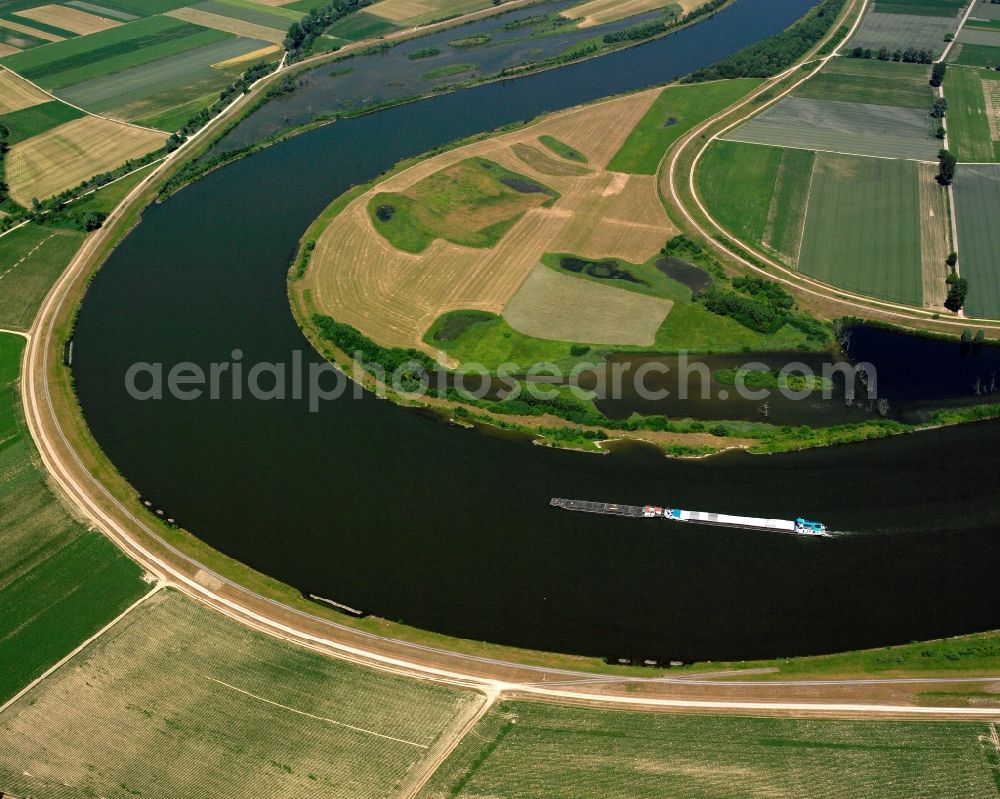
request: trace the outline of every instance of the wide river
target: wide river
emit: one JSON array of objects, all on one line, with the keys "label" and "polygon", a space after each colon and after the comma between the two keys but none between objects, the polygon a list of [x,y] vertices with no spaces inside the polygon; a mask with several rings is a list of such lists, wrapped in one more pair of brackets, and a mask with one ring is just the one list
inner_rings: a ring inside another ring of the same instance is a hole
[{"label": "wide river", "polygon": [[[660,41],[531,77],[477,87],[314,130],[219,170],[148,211],[100,271],[84,301],[75,340],[74,375],[85,416],[100,444],[127,479],[210,545],[282,581],[390,619],[462,637],[595,655],[712,659],[804,654],[908,641],[1000,626],[994,565],[1000,560],[999,514],[992,466],[1000,446],[1000,424],[977,424],[864,444],[771,457],[736,454],[694,462],[670,461],[643,447],[602,457],[535,447],[511,437],[465,431],[371,397],[333,401],[310,414],[304,401],[135,401],[125,393],[124,376],[131,363],[224,362],[239,348],[244,362],[287,361],[300,350],[307,364],[318,361],[292,319],[284,292],[287,267],[303,230],[331,199],[401,159],[462,136],[682,74],[788,25],[808,8],[809,0],[740,0],[715,18]],[[549,508],[553,495],[783,517],[801,514],[826,521],[840,535],[824,540],[574,514]]]}]

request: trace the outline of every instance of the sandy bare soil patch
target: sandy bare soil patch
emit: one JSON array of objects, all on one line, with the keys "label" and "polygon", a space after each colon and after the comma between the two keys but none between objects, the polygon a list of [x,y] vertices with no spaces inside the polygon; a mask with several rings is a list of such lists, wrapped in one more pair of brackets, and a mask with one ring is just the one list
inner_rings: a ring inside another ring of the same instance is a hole
[{"label": "sandy bare soil patch", "polygon": [[19,204],[30,206],[33,197],[42,199],[74,186],[98,173],[113,169],[129,159],[139,157],[161,146],[165,140],[162,133],[134,127],[101,118],[88,116],[72,121],[11,147],[7,161],[7,177],[12,195]]},{"label": "sandy bare soil patch", "polygon": [[286,31],[261,25],[213,13],[185,7],[167,12],[165,15],[205,27],[230,33],[239,36],[280,44],[284,39]]},{"label": "sandy bare soil patch", "polygon": [[[654,90],[559,114],[527,128],[441,154],[397,174],[355,199],[319,237],[305,282],[317,310],[354,326],[384,345],[411,346],[430,351],[421,339],[437,317],[449,310],[476,309],[500,313],[546,251],[576,252],[589,257],[614,256],[642,262],[657,252],[672,229],[656,197],[653,179],[638,176],[621,181],[602,169],[658,94]],[[551,208],[530,209],[492,249],[464,247],[438,240],[417,256],[398,251],[373,228],[367,209],[371,197],[380,192],[404,192],[422,179],[472,156],[481,156],[540,181],[562,195]],[[535,145],[541,134],[551,134],[588,156],[592,171],[584,175],[553,176],[535,171],[514,153],[513,144]],[[615,179],[622,183],[619,191],[602,196]]]},{"label": "sandy bare soil patch", "polygon": [[4,114],[50,101],[52,98],[26,80],[5,69],[0,69],[0,114]]},{"label": "sandy bare soil patch", "polygon": [[671,301],[647,296],[571,276],[562,275],[539,263],[534,269],[505,308],[502,315],[515,330],[542,339],[585,343],[647,346],[654,344],[656,332],[673,306]]},{"label": "sandy bare soil patch", "polygon": [[253,61],[280,52],[282,48],[280,45],[274,44],[219,62],[212,64],[212,67],[218,69],[225,69],[247,62]]},{"label": "sandy bare soil patch", "polygon": [[24,17],[65,30],[84,35],[118,26],[122,22],[61,5],[49,4],[17,12],[18,16]]}]

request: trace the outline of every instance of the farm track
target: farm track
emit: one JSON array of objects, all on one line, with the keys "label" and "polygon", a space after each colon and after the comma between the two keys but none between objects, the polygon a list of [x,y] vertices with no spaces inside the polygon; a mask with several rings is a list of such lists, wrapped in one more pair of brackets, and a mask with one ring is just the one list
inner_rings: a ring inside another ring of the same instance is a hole
[{"label": "farm track", "polygon": [[[79,299],[81,287],[121,227],[131,223],[130,213],[142,207],[154,182],[205,138],[209,137],[285,70],[281,66],[275,76],[263,79],[158,167],[123,200],[102,230],[89,238],[46,297],[30,332],[20,375],[26,421],[52,484],[70,504],[152,574],[204,605],[274,637],[339,658],[390,672],[478,689],[489,696],[522,695],[538,699],[632,709],[863,717],[996,718],[996,710],[964,707],[923,707],[912,705],[913,696],[898,687],[913,684],[912,679],[792,681],[777,686],[758,681],[702,683],[689,678],[621,678],[535,666],[453,652],[364,632],[299,611],[221,577],[166,541],[92,473],[83,458],[96,459],[99,469],[106,461],[88,450],[89,435],[58,370],[63,326]],[[996,682],[998,675],[963,678],[931,678],[931,684]],[[559,682],[573,683],[585,680],[595,689],[558,687]],[[491,13],[489,9],[450,21],[453,25]],[[653,695],[641,695],[629,691],[630,685]],[[107,480],[121,489],[116,476]]]}]

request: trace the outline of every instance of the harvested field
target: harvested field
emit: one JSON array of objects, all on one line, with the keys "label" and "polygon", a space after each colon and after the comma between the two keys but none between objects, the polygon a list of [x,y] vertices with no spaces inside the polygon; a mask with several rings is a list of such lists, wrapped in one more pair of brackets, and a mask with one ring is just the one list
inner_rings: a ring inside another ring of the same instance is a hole
[{"label": "harvested field", "polygon": [[489,6],[492,0],[381,0],[366,8],[365,12],[399,25],[419,25],[472,12]]},{"label": "harvested field", "polygon": [[930,66],[880,61],[876,59],[837,58],[832,60],[829,65],[794,91],[795,97],[925,109],[929,109],[933,100],[933,93],[929,83]]},{"label": "harvested field", "polygon": [[155,16],[82,37],[76,38],[6,57],[3,61],[4,65],[48,90],[56,90],[94,78],[103,76],[227,39],[229,34],[162,16]]},{"label": "harvested field", "polygon": [[869,11],[846,47],[854,47],[858,46],[875,50],[885,47],[891,50],[912,48],[929,50],[936,55],[940,55],[945,47],[944,36],[949,33],[955,33],[958,26],[958,16],[934,16],[919,14],[882,13],[878,11]]},{"label": "harvested field", "polygon": [[277,56],[282,50],[281,45],[269,45],[264,47],[209,65],[216,69],[225,70],[234,68],[238,68],[242,69],[244,64],[261,59],[265,59],[270,56]]},{"label": "harvested field", "polygon": [[512,149],[519,159],[539,173],[547,175],[562,176],[578,176],[588,174],[591,170],[578,164],[574,164],[551,156],[531,144],[517,143],[512,146]]},{"label": "harvested field", "polygon": [[0,785],[20,796],[73,797],[175,796],[190,799],[224,799],[255,796],[361,799],[404,796],[442,747],[447,746],[482,701],[480,696],[337,661],[262,635],[169,591],[160,591],[0,716]]},{"label": "harvested field", "polygon": [[946,75],[944,89],[949,104],[947,122],[950,149],[960,161],[979,162],[991,162],[995,160],[989,117],[987,113],[984,94],[984,78],[990,74],[976,69],[950,68]]},{"label": "harvested field", "polygon": [[996,792],[988,754],[979,738],[990,733],[986,723],[759,718],[663,714],[590,709],[541,703],[503,702],[493,707],[456,749],[418,795],[419,799],[499,799],[530,797],[569,799],[590,796],[608,799],[794,799],[890,799],[990,797]]},{"label": "harvested field", "polygon": [[48,4],[17,12],[18,16],[23,17],[65,30],[82,35],[93,33],[120,25],[121,21],[100,16],[62,5]]},{"label": "harvested field", "polygon": [[138,157],[163,146],[163,133],[132,127],[97,117],[85,117],[67,123],[12,147],[7,157],[7,176],[12,197],[22,205],[29,206],[33,197],[45,198],[76,185],[96,174],[115,168],[129,159]]},{"label": "harvested field", "polygon": [[997,260],[997,254],[1000,250],[1000,225],[995,224],[1000,212],[1000,165],[966,165],[959,168],[954,185],[961,275],[969,280],[969,290],[965,308],[968,315],[1000,319],[1000,265]]},{"label": "harvested field", "polygon": [[[639,263],[656,253],[673,230],[656,197],[653,178],[633,181],[604,172],[604,166],[659,92],[651,91],[559,114],[527,128],[462,147],[421,162],[352,200],[319,237],[305,281],[317,310],[360,329],[381,344],[429,348],[422,341],[423,333],[446,311],[468,309],[500,313],[545,252],[564,250],[594,257],[615,255]],[[425,178],[473,156],[488,159],[550,186],[562,195],[553,207],[529,209],[494,247],[485,250],[463,247],[438,239],[418,256],[399,251],[374,230],[367,208],[376,193],[404,193]],[[592,172],[579,176],[554,176],[537,173],[517,157],[511,147],[516,144],[534,145],[541,134],[554,136],[587,156]],[[606,213],[608,221],[595,226],[593,219]],[[576,223],[578,214],[590,221]]]},{"label": "harvested field", "polygon": [[192,8],[182,8],[167,12],[168,16],[208,28],[229,33],[246,38],[267,41],[277,44],[283,42],[286,32],[275,27],[268,27],[254,23]]},{"label": "harvested field", "polygon": [[[917,164],[909,161],[863,158],[818,153],[815,161],[798,267],[800,271],[832,285],[863,294],[920,306],[923,298],[922,279],[920,193]],[[938,225],[946,225],[943,217]]]},{"label": "harvested field", "polygon": [[561,12],[562,16],[569,19],[580,19],[578,27],[585,28],[603,24],[671,5],[677,6],[677,14],[685,13],[700,5],[699,0],[684,0],[680,2],[672,3],[667,0],[590,0],[573,6]]},{"label": "harvested field", "polygon": [[650,346],[655,343],[656,333],[672,307],[671,301],[652,297],[558,273],[548,267],[538,264],[503,310],[503,316],[510,326],[521,333],[541,339],[598,344]]},{"label": "harvested field", "polygon": [[265,43],[258,40],[229,38],[222,41],[125,70],[79,83],[58,91],[62,98],[89,111],[129,121],[150,117],[175,105],[220,92],[232,79],[231,75],[211,66],[216,63],[236,58],[246,58],[248,53],[260,51]]},{"label": "harvested field", "polygon": [[0,57],[12,54],[20,51],[19,48],[14,47],[0,41]]},{"label": "harvested field", "polygon": [[848,154],[935,161],[941,144],[932,136],[931,119],[926,111],[918,109],[791,97],[785,99],[724,136],[728,140]]},{"label": "harvested field", "polygon": [[[63,36],[36,28],[25,25],[9,19],[0,19],[0,28],[4,28],[24,34],[30,37],[35,41],[42,40],[42,43],[47,42],[60,42],[66,40]],[[32,47],[37,45],[30,44],[26,47]]]},{"label": "harvested field", "polygon": [[0,114],[7,114],[22,109],[50,101],[50,97],[32,84],[6,69],[0,69]]},{"label": "harvested field", "polygon": [[920,215],[921,255],[923,286],[923,303],[925,307],[942,308],[947,294],[946,278],[949,270],[945,262],[951,250],[947,191],[936,182],[937,167],[929,164],[918,164],[918,174]]}]

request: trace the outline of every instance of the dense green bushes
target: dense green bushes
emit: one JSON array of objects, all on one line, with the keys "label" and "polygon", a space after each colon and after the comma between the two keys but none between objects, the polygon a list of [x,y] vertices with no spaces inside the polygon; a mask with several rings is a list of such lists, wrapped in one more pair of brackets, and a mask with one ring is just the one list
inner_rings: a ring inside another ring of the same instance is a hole
[{"label": "dense green bushes", "polygon": [[412,363],[431,371],[437,368],[436,362],[426,354],[411,348],[405,349],[397,347],[388,348],[378,344],[349,324],[339,322],[328,316],[314,313],[312,320],[321,335],[339,349],[353,358],[360,358],[364,364],[378,364],[390,374],[402,367]]},{"label": "dense green bushes", "polygon": [[287,50],[289,63],[308,54],[316,39],[331,25],[348,14],[370,5],[372,0],[332,0],[328,5],[313,9],[298,22],[291,23],[284,41],[285,50]]},{"label": "dense green bushes", "polygon": [[710,66],[698,70],[686,78],[684,82],[697,82],[727,78],[748,77],[769,77],[778,73],[792,64],[818,42],[829,30],[843,6],[844,0],[823,0],[817,9],[788,29],[747,47]]}]

